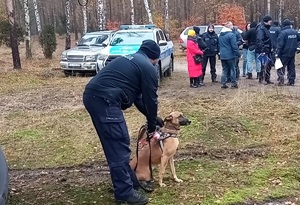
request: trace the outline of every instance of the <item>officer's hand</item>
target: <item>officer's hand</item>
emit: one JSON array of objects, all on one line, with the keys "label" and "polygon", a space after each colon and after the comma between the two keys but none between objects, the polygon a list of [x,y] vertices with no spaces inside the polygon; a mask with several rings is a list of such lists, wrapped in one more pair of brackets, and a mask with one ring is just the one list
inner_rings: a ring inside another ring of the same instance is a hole
[{"label": "officer's hand", "polygon": [[162,118],[158,117],[156,119],[156,125],[160,127],[163,127],[164,126],[164,122]]}]

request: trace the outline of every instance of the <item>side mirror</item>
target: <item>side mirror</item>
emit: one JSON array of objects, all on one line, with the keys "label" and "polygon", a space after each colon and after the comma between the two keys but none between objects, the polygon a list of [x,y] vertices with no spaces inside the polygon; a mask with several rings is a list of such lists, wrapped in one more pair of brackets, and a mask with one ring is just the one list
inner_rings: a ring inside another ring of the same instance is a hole
[{"label": "side mirror", "polygon": [[167,45],[167,41],[163,40],[160,40],[159,42],[159,46],[166,46]]}]

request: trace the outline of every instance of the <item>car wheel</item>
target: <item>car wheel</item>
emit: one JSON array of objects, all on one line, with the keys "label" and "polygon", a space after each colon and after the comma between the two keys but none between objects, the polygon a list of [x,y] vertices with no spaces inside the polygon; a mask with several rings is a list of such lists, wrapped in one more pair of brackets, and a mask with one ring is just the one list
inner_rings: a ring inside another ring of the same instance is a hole
[{"label": "car wheel", "polygon": [[5,205],[7,201],[8,195],[8,184],[9,180],[8,175],[8,169],[6,161],[4,154],[0,148],[0,205]]},{"label": "car wheel", "polygon": [[64,71],[65,76],[67,77],[72,76],[72,71]]},{"label": "car wheel", "polygon": [[166,76],[169,77],[171,76],[174,69],[173,68],[174,65],[173,62],[174,64],[173,59],[172,57],[171,59],[168,70],[166,72]]}]

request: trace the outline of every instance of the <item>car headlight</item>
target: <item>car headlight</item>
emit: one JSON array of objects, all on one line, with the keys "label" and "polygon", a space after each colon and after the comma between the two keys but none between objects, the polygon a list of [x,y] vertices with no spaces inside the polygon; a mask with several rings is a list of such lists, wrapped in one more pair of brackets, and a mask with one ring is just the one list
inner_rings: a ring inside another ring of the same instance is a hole
[{"label": "car headlight", "polygon": [[67,55],[66,54],[62,54],[61,57],[62,62],[63,61],[67,61]]},{"label": "car headlight", "polygon": [[99,55],[98,56],[98,60],[102,60],[102,61],[106,59],[108,56],[109,55],[101,54]]},{"label": "car headlight", "polygon": [[98,56],[93,55],[89,55],[85,57],[85,61],[87,61],[91,62],[96,61],[97,57]]}]

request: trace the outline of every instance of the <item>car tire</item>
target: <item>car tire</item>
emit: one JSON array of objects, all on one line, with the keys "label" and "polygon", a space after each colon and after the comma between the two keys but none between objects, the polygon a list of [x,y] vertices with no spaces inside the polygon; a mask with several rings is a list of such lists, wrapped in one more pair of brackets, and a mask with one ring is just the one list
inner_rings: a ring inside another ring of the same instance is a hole
[{"label": "car tire", "polygon": [[162,73],[160,64],[157,64],[156,68],[157,66],[157,72],[158,82],[158,86],[160,86],[161,82],[162,75],[161,71]]},{"label": "car tire", "polygon": [[6,205],[7,200],[8,196],[8,181],[9,183],[8,169],[6,161],[4,154],[0,148],[0,205]]},{"label": "car tire", "polygon": [[72,76],[72,71],[66,71],[65,69],[64,73],[66,77],[68,77]]},{"label": "car tire", "polygon": [[174,61],[173,63],[173,58],[171,58],[171,59],[168,70],[166,71],[166,75],[167,77],[171,77],[172,76],[173,68],[174,64],[173,65]]}]

